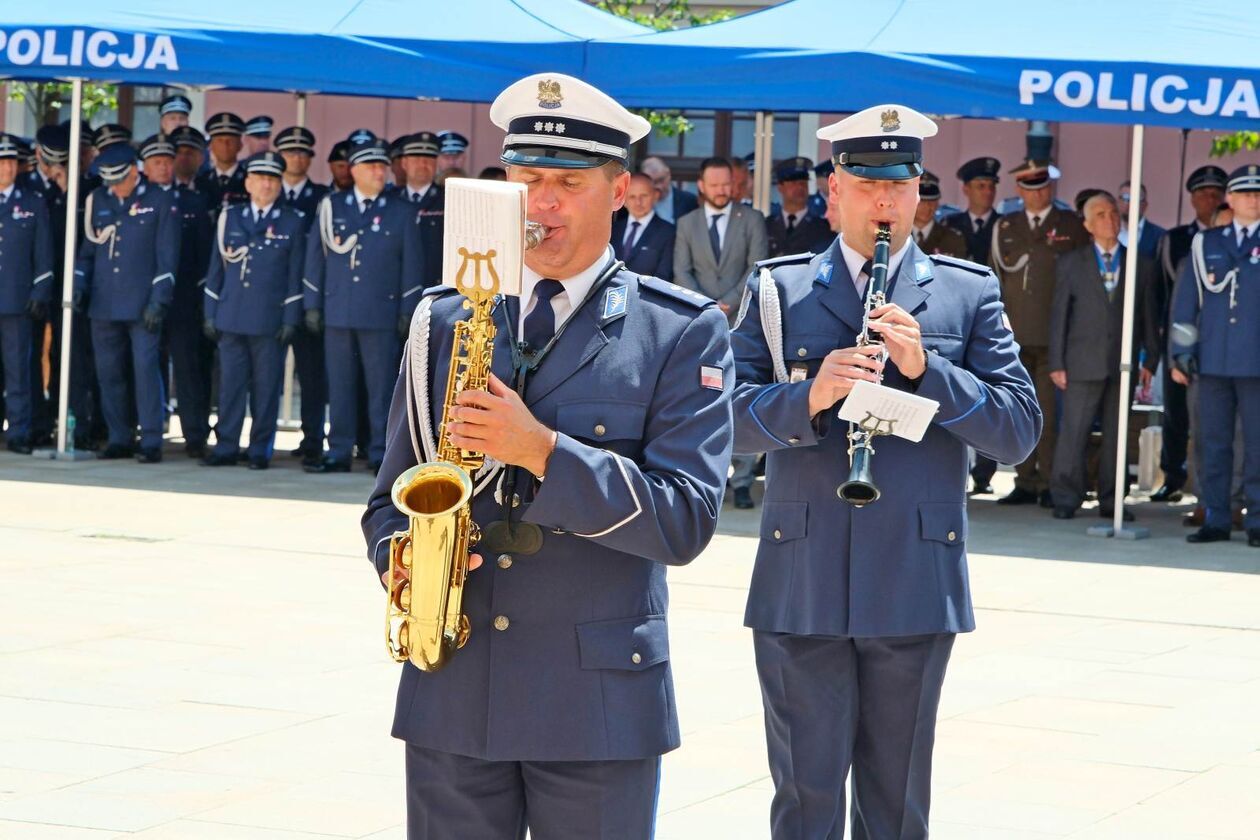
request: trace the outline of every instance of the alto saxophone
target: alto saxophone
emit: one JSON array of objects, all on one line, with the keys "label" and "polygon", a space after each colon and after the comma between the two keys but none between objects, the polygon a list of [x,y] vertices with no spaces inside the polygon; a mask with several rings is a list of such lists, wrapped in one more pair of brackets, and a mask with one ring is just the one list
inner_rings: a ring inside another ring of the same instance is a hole
[{"label": "alto saxophone", "polygon": [[[390,495],[395,506],[409,518],[408,530],[396,532],[391,540],[386,626],[387,647],[394,662],[409,661],[422,671],[437,671],[467,642],[471,625],[462,611],[463,592],[468,572],[469,548],[480,539],[480,531],[471,516],[473,477],[484,461],[483,453],[462,449],[451,442],[448,429],[455,400],[463,390],[487,390],[496,332],[492,314],[500,283],[493,262],[497,252],[476,253],[459,248],[460,264],[455,285],[465,292],[464,308],[472,311],[468,318],[456,322],[436,459],[405,470],[393,484]],[[525,249],[536,247],[546,235],[545,227],[528,222],[525,231]],[[467,286],[462,281],[470,262],[474,264],[475,281]],[[483,284],[481,275],[483,262],[490,282]]]}]

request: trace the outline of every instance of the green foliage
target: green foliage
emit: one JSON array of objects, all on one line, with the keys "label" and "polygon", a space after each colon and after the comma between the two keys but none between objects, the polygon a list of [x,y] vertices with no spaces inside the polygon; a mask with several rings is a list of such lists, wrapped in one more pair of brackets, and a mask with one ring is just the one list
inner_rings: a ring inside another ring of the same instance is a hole
[{"label": "green foliage", "polygon": [[[54,119],[57,109],[70,104],[72,97],[72,84],[67,82],[29,83],[22,82],[11,82],[8,86],[8,96],[10,101],[24,102],[38,125],[43,125]],[[101,111],[117,110],[118,90],[117,85],[93,84],[84,84],[82,91],[83,119],[87,121]]]},{"label": "green foliage", "polygon": [[[636,3],[617,0],[599,0],[594,5],[598,8],[621,18],[662,31],[705,25],[730,19],[735,15],[732,11],[723,9],[704,14],[697,14],[690,8],[690,0],[655,0],[651,2]],[[635,109],[635,112],[646,118],[658,134],[671,137],[681,135],[691,130],[693,124],[678,112],[662,112],[649,109]]]},{"label": "green foliage", "polygon": [[1238,131],[1231,134],[1221,135],[1214,137],[1210,154],[1213,157],[1224,157],[1246,151],[1254,151],[1260,148],[1260,131]]}]

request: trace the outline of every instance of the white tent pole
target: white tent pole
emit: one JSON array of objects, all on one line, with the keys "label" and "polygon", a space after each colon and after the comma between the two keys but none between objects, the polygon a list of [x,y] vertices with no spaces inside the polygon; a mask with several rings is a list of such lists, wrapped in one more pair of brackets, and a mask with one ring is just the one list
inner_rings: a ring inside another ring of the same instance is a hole
[{"label": "white tent pole", "polygon": [[[291,345],[285,350],[285,360],[280,418],[280,427],[287,427],[293,423],[293,392],[295,368],[294,352]],[[296,126],[305,127],[306,123],[307,97],[306,93],[296,93]]]},{"label": "white tent pole", "polygon": [[307,95],[304,93],[298,93],[296,96],[296,125],[302,128],[306,126]]},{"label": "white tent pole", "polygon": [[1129,234],[1126,255],[1120,364],[1119,406],[1115,471],[1115,498],[1113,528],[1114,534],[1119,535],[1123,529],[1123,517],[1126,480],[1128,476],[1128,438],[1130,399],[1132,388],[1134,313],[1138,280],[1137,270],[1139,253],[1138,239],[1141,198],[1144,126],[1139,124],[1133,126],[1131,170],[1129,180],[1130,202],[1127,222]]},{"label": "white tent pole", "polygon": [[71,372],[71,354],[73,315],[74,274],[80,168],[82,109],[82,78],[73,78],[72,83],[72,93],[68,166],[67,171],[66,218],[63,269],[62,318],[59,392],[58,397],[57,456],[64,457],[67,453],[67,426],[69,411],[69,387]]},{"label": "white tent pole", "polygon": [[768,215],[770,204],[771,175],[773,140],[773,128],[774,116],[772,112],[758,111],[756,114],[753,177],[753,206],[764,215]]}]

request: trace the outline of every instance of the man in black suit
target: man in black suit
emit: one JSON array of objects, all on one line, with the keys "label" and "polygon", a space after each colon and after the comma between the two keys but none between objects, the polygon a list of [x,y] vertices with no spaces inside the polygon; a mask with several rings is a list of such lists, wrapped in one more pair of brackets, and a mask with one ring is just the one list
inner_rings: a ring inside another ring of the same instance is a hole
[{"label": "man in black suit", "polygon": [[[1085,449],[1096,417],[1102,413],[1102,444],[1098,480],[1099,516],[1113,517],[1116,491],[1114,469],[1118,440],[1120,372],[1126,250],[1119,242],[1120,214],[1114,196],[1102,191],[1084,203],[1084,224],[1093,239],[1090,244],[1066,253],[1056,263],[1056,284],[1051,313],[1049,343],[1050,380],[1064,393],[1061,428],[1054,453],[1050,485],[1055,519],[1071,519],[1086,496]],[[1139,254],[1136,291],[1139,310],[1154,274],[1154,262]],[[1159,355],[1148,354],[1147,367],[1139,368],[1142,385],[1149,383]],[[1142,331],[1135,330],[1134,359]],[[1133,517],[1126,509],[1126,522]]]},{"label": "man in black suit", "polygon": [[698,207],[698,200],[696,196],[675,186],[672,180],[672,173],[669,167],[661,158],[653,156],[644,159],[639,170],[649,177],[659,196],[654,208],[656,215],[665,221],[674,224],[684,215]]},{"label": "man in black suit", "polygon": [[651,181],[645,174],[637,173],[631,176],[625,197],[626,214],[618,215],[613,222],[611,241],[616,258],[625,262],[627,269],[638,274],[672,281],[675,226],[662,220],[653,210],[656,193]]},{"label": "man in black suit", "polygon": [[793,157],[781,162],[774,172],[782,202],[766,219],[770,257],[804,253],[822,253],[828,249],[835,237],[825,219],[813,213],[808,206],[810,173],[814,163],[806,157]]},{"label": "man in black suit", "polygon": [[[966,210],[946,216],[941,223],[958,231],[966,238],[967,259],[982,265],[989,265],[993,227],[1000,216],[994,209],[997,185],[999,181],[1000,162],[994,157],[981,157],[967,161],[957,171],[956,175],[961,181],[968,206]],[[992,493],[991,481],[998,463],[976,452],[971,473],[974,493]]]}]

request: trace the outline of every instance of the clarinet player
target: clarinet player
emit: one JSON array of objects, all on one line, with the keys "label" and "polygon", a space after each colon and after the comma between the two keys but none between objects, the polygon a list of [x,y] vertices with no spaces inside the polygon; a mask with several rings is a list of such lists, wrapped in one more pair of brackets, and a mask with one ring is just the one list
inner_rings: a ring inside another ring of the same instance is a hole
[{"label": "clarinet player", "polygon": [[[924,254],[910,239],[923,165],[923,140],[937,133],[933,121],[902,105],[868,108],[817,132],[832,147],[831,201],[837,205],[843,233],[825,253],[767,260],[751,276],[732,339],[736,362],[735,451],[769,453],[764,511],[745,621],[753,631],[774,794],[770,817],[773,840],[843,837],[848,779],[854,838],[927,838],[934,719],[955,634],[974,629],[965,555],[968,446],[1003,463],[1018,463],[1035,447],[1043,420],[1000,300],[997,280],[987,267],[954,257]],[[881,378],[883,384],[937,401],[940,409],[920,443],[885,435],[875,439],[872,472],[881,496],[862,508],[847,504],[836,492],[849,473],[847,426],[835,413],[856,382]],[[880,225],[890,228],[887,304],[867,311],[863,300]],[[857,346],[865,321],[878,343]]]}]

